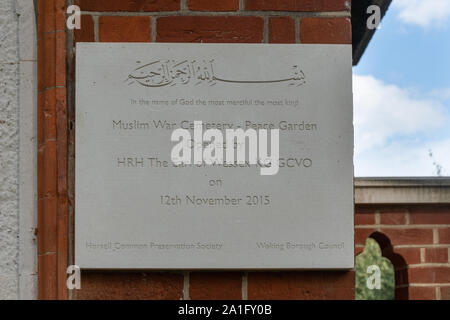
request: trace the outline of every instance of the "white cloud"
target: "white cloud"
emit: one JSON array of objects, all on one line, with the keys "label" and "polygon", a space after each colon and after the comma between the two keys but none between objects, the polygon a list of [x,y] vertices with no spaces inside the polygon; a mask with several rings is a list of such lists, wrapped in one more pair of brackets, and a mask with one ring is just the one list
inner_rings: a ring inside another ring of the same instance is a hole
[{"label": "white cloud", "polygon": [[435,89],[430,92],[430,96],[438,99],[443,101],[450,100],[450,88],[446,88],[442,89]]},{"label": "white cloud", "polygon": [[446,120],[446,113],[442,104],[438,100],[428,99],[417,99],[413,97],[412,93],[405,89],[400,88],[394,85],[387,84],[371,76],[367,76],[353,75],[354,112],[355,138],[355,154],[357,155],[368,150],[385,147],[389,140],[393,138],[406,137],[418,134],[425,134],[440,128]]},{"label": "white cloud", "polygon": [[404,23],[418,25],[422,27],[439,26],[445,25],[450,19],[450,0],[394,0],[392,6],[399,11],[399,17]]},{"label": "white cloud", "polygon": [[[424,96],[433,98],[418,98],[410,91],[395,85],[387,84],[371,76],[353,75],[354,112],[355,138],[355,176],[429,176],[436,175],[436,166],[432,164],[435,162],[443,167],[442,175],[450,175],[450,118],[442,102],[445,101],[447,90],[434,91]],[[433,160],[429,155],[429,150],[433,151]]]},{"label": "white cloud", "polygon": [[[442,166],[442,170],[441,175],[446,176],[450,175],[450,138],[438,141],[429,141],[420,145],[413,146],[409,145],[405,145],[399,142],[394,142],[384,147],[370,150],[355,157],[355,176],[436,176],[436,168],[433,161]],[[428,157],[430,148],[433,152],[433,158]]]}]

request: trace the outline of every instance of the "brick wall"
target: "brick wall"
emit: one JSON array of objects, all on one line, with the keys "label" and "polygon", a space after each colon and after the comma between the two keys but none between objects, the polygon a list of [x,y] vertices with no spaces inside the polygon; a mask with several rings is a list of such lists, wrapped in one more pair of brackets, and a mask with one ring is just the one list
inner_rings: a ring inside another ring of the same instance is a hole
[{"label": "brick wall", "polygon": [[[72,42],[112,42],[116,41],[149,42],[276,43],[351,43],[350,0],[280,0],[274,1],[250,0],[76,0],[69,2],[80,6],[82,12],[82,29],[75,32]],[[72,294],[72,298],[84,299],[101,298],[168,299],[348,299],[354,299],[354,272],[186,272],[83,272],[82,277],[82,290]],[[73,99],[69,99],[69,118],[72,122],[74,117]],[[73,143],[70,153],[69,167],[73,168]],[[73,46],[69,51],[72,61],[75,54]],[[74,77],[73,64],[70,77]],[[73,192],[69,196],[73,204]],[[70,135],[73,142],[73,131]]]},{"label": "brick wall", "polygon": [[351,43],[350,0],[279,0],[275,1],[255,0],[74,0],[75,4],[79,5],[84,13],[82,30],[77,33],[77,41],[100,41],[111,42],[115,41],[148,42],[209,42],[278,43]]},{"label": "brick wall", "polygon": [[373,236],[380,244],[383,250],[383,255],[390,259],[396,270],[396,299],[450,299],[450,206],[436,205],[406,206],[358,206],[355,215],[355,254],[361,252],[364,246],[365,239],[375,232]]}]

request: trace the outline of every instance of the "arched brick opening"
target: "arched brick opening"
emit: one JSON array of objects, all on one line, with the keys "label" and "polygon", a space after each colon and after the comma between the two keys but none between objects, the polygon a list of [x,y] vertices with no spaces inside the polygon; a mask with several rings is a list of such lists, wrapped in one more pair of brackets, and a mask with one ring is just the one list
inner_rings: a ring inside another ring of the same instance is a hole
[{"label": "arched brick opening", "polygon": [[372,233],[369,237],[373,239],[378,243],[380,247],[382,252],[382,256],[390,260],[394,267],[395,273],[395,300],[409,300],[408,287],[409,282],[408,279],[407,264],[405,259],[399,254],[395,252],[390,239],[384,233],[377,231]]}]

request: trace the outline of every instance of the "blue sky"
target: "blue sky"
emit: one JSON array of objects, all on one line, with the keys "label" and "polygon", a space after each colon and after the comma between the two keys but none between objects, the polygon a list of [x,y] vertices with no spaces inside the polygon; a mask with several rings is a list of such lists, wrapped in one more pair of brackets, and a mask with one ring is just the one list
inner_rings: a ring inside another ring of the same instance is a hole
[{"label": "blue sky", "polygon": [[355,176],[433,176],[438,174],[438,167],[441,167],[441,175],[450,176],[450,0],[393,0],[391,6],[358,65],[354,69],[354,80],[355,172]]}]

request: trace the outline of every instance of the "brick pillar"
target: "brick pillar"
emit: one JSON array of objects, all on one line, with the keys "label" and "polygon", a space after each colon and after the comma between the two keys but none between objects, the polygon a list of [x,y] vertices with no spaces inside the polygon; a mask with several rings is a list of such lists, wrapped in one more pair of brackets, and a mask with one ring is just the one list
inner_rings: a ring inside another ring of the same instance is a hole
[{"label": "brick pillar", "polygon": [[38,0],[36,4],[37,16],[38,90],[37,123],[37,144],[38,148],[37,157],[38,177],[37,181],[38,201],[38,226],[37,230],[38,248],[38,299],[67,299],[66,278],[66,271],[68,259],[68,213],[67,190],[67,128],[66,105],[66,57],[65,0]]},{"label": "brick pillar", "polygon": [[[351,44],[350,0],[286,0],[280,1],[252,0],[77,0],[72,3],[79,5],[83,11],[82,28],[74,33],[74,41],[97,41],[120,42],[127,41],[150,42],[259,43],[318,43]],[[84,272],[82,276],[82,289],[74,294],[74,298],[83,299],[112,299],[116,298],[147,299],[344,299],[354,299],[354,271],[333,271],[248,272],[244,271],[228,272],[200,272],[179,271],[175,272]],[[73,98],[69,102],[69,119],[74,120]],[[69,160],[69,164],[73,162],[73,145]],[[74,69],[72,64],[70,78],[74,78]],[[75,55],[74,46],[68,49]]]}]

